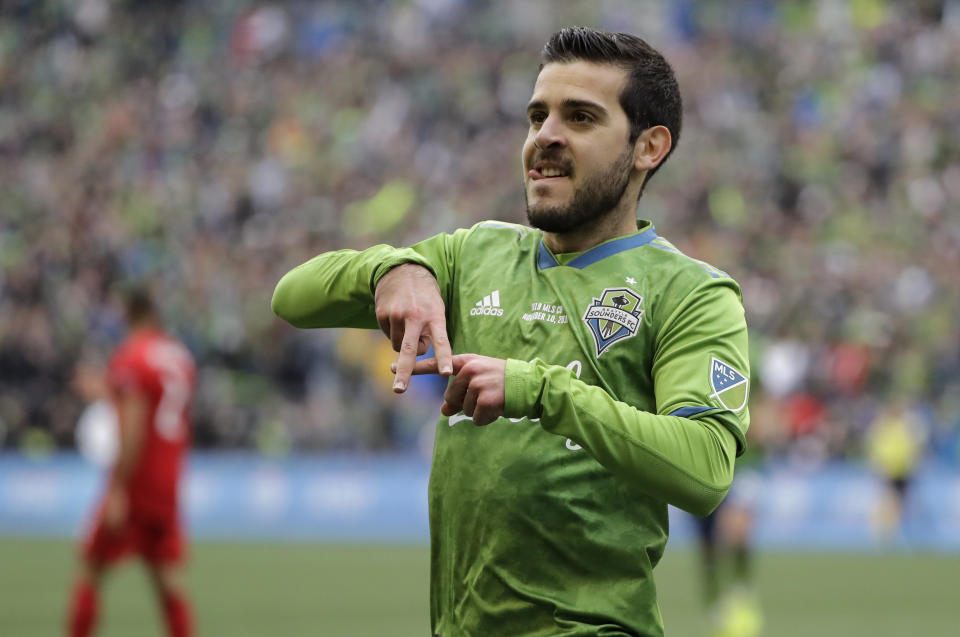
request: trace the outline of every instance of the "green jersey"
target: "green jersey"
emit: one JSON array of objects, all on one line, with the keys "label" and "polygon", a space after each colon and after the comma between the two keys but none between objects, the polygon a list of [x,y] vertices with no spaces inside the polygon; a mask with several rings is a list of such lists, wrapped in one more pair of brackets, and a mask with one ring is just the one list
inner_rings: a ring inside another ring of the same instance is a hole
[{"label": "green jersey", "polygon": [[747,333],[738,285],[722,272],[682,254],[644,221],[636,234],[610,240],[578,255],[552,255],[536,229],[498,222],[486,222],[400,249],[380,245],[361,252],[345,250],[320,255],[288,273],[277,286],[272,305],[277,314],[300,327],[347,326],[377,328],[372,291],[388,269],[405,262],[421,263],[435,274],[446,306],[447,327],[453,351],[505,358],[505,417],[478,428],[463,413],[438,421],[429,491],[431,542],[431,621],[435,636],[663,635],[652,572],[663,552],[668,536],[668,503],[702,516],[715,508],[729,488],[735,455],[743,451],[748,420]]}]

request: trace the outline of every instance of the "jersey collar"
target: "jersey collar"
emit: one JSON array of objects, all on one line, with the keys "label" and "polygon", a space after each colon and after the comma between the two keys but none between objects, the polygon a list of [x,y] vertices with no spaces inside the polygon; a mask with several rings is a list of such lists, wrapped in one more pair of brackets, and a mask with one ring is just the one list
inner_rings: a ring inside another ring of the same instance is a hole
[{"label": "jersey collar", "polygon": [[[652,223],[646,230],[630,235],[614,239],[598,245],[584,252],[566,264],[567,266],[582,269],[590,265],[620,252],[645,245],[658,237]],[[539,247],[538,264],[541,270],[560,266],[541,238]]]}]

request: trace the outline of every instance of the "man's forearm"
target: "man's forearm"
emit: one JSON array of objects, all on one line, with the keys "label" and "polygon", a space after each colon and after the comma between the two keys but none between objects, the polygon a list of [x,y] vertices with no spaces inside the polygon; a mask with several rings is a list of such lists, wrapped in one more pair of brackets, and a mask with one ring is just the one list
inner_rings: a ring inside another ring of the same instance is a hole
[{"label": "man's forearm", "polygon": [[699,420],[648,413],[616,400],[600,388],[577,380],[567,369],[538,362],[532,363],[510,360],[506,369],[505,416],[540,418],[542,427],[549,432],[568,437],[583,447],[607,468],[629,480],[645,493],[697,515],[705,515],[714,509],[724,497],[732,480],[736,447],[734,436],[725,427],[709,417]]},{"label": "man's forearm", "polygon": [[125,487],[131,479],[140,453],[142,448],[147,426],[146,419],[148,415],[146,400],[143,396],[135,393],[120,397],[116,403],[120,435],[120,441],[117,459],[112,472],[112,482],[114,486]]},{"label": "man's forearm", "polygon": [[425,259],[410,249],[399,249],[384,245],[378,245],[363,251],[343,250],[322,254],[291,270],[278,282],[270,305],[276,314],[296,327],[305,328],[340,327],[377,328],[377,323],[374,311],[374,287],[377,279],[391,268],[402,263],[415,262],[430,268]]}]

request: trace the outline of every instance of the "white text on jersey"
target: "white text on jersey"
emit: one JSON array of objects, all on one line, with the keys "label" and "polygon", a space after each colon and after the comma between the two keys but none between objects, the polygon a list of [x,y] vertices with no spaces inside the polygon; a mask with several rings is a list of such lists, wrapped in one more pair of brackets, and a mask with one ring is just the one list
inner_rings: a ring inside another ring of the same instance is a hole
[{"label": "white text on jersey", "polygon": [[483,297],[482,301],[478,301],[470,311],[470,316],[503,316],[503,310],[500,306],[499,290],[496,290]]},{"label": "white text on jersey", "polygon": [[535,321],[541,321],[556,324],[566,324],[568,320],[562,305],[539,302],[531,303],[531,311],[522,315],[521,319],[528,322]]}]

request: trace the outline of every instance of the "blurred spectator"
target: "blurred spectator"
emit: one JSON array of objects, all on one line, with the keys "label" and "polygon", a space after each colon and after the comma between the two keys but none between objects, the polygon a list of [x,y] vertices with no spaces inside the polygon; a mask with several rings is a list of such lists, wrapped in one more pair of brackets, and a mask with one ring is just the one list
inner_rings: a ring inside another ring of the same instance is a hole
[{"label": "blurred spectator", "polygon": [[866,440],[867,456],[876,471],[884,478],[887,489],[885,497],[880,500],[880,510],[875,514],[876,529],[881,538],[889,539],[898,536],[903,526],[911,481],[922,457],[926,436],[923,426],[911,409],[902,400],[885,406],[871,424]]},{"label": "blurred spectator", "polygon": [[333,246],[367,245],[381,239],[401,244],[489,217],[521,222],[519,167],[498,160],[521,147],[525,105],[536,70],[536,45],[560,25],[582,23],[641,34],[663,50],[675,66],[686,100],[685,138],[657,190],[646,195],[639,211],[669,236],[688,237],[680,249],[723,267],[742,283],[753,343],[756,395],[773,401],[789,444],[812,445],[821,458],[853,453],[883,395],[906,395],[932,415],[940,456],[955,461],[960,417],[960,336],[954,317],[960,302],[960,152],[960,3],[934,0],[909,5],[882,0],[781,3],[759,0],[730,5],[689,0],[671,3],[576,2],[552,5],[548,14],[527,2],[470,3],[463,0],[259,3],[259,2],[14,2],[0,13],[0,434],[3,447],[69,447],[83,403],[70,380],[87,336],[104,352],[122,338],[117,304],[106,291],[116,282],[149,274],[159,280],[168,322],[197,356],[201,373],[195,418],[198,447],[388,449],[416,446],[417,430],[435,416],[430,400],[404,405],[376,384],[345,335],[297,332],[275,321],[268,308],[273,285],[287,268]]}]

